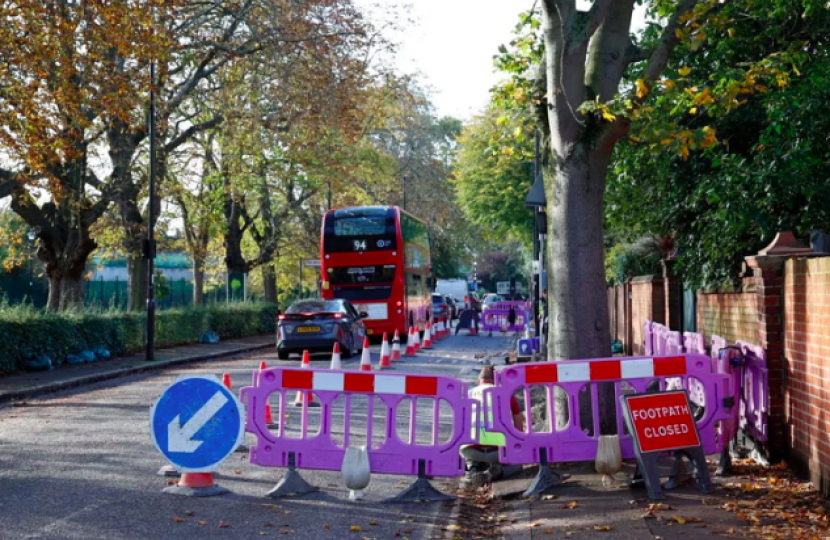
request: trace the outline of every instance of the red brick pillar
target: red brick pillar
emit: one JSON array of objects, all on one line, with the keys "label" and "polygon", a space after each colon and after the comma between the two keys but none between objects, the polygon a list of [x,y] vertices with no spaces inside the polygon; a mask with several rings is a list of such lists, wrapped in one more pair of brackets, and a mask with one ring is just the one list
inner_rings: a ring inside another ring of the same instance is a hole
[{"label": "red brick pillar", "polygon": [[665,303],[664,311],[665,321],[665,326],[674,331],[682,331],[683,325],[682,298],[683,291],[682,280],[674,273],[675,259],[662,260],[663,274],[663,280]]},{"label": "red brick pillar", "polygon": [[784,402],[786,367],[783,354],[783,270],[787,257],[783,256],[758,256],[746,257],[747,267],[753,271],[757,298],[758,322],[758,344],[766,350],[769,375],[769,389],[770,407],[768,419],[769,425],[769,437],[768,448],[772,458],[779,459],[784,451],[785,432],[784,417]]},{"label": "red brick pillar", "polygon": [[799,243],[791,233],[786,232],[777,234],[773,242],[756,255],[745,258],[747,268],[752,270],[757,297],[758,323],[758,344],[766,350],[769,375],[769,388],[770,408],[768,417],[769,427],[769,439],[767,446],[771,458],[776,459],[781,458],[786,449],[785,409],[784,404],[787,367],[783,351],[784,329],[784,268],[787,259],[792,256],[808,256],[815,255],[811,249]]}]

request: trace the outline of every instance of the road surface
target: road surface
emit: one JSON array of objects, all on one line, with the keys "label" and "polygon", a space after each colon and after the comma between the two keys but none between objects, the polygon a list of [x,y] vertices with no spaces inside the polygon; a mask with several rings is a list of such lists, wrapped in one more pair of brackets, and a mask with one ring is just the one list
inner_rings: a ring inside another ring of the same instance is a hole
[{"label": "road surface", "polygon": [[[271,351],[232,359],[215,360],[103,383],[0,408],[0,539],[84,540],[211,539],[366,539],[404,537],[415,540],[443,537],[443,530],[450,524],[452,503],[380,504],[411,483],[412,477],[374,476],[362,502],[351,502],[338,472],[301,471],[303,477],[321,491],[296,499],[267,500],[264,495],[275,485],[283,470],[251,466],[247,454],[236,453],[217,469],[217,482],[232,491],[228,495],[202,499],[178,497],[161,493],[169,481],[155,474],[164,461],[149,439],[148,409],[163,390],[181,374],[230,373],[235,392],[251,383],[251,373],[264,359],[270,366],[298,364],[298,358],[280,362]],[[434,349],[395,365],[395,371],[455,376],[472,382],[480,364],[476,356],[507,351],[515,338],[458,335],[437,343]],[[436,479],[433,485],[445,491],[457,487],[457,479]],[[418,415],[418,434],[426,432],[432,415]],[[288,430],[299,417],[289,405],[281,414],[288,414]],[[357,369],[359,357],[344,362],[345,369]],[[327,367],[328,359],[313,359],[314,367]],[[373,365],[378,363],[378,346],[373,346]],[[441,416],[443,428],[449,418]]]}]

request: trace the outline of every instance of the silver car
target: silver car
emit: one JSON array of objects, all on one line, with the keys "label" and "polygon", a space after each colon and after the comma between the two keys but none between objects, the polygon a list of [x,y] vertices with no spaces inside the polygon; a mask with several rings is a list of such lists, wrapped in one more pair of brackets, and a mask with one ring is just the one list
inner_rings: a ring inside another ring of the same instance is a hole
[{"label": "silver car", "polygon": [[293,302],[286,312],[278,316],[277,341],[278,359],[287,360],[292,352],[300,354],[305,350],[312,352],[331,352],[335,342],[339,343],[342,357],[347,358],[362,351],[364,339],[366,335],[366,327],[362,320],[369,316],[365,313],[359,313],[347,300],[304,299]]}]

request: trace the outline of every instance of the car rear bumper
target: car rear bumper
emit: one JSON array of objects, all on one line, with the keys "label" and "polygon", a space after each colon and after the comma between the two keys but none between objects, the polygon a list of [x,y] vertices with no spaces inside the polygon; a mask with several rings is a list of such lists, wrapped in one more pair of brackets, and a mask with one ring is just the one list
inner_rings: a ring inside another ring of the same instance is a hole
[{"label": "car rear bumper", "polygon": [[300,351],[307,350],[310,352],[317,352],[324,351],[329,352],[333,349],[334,343],[338,341],[336,337],[332,336],[321,336],[312,338],[306,337],[298,338],[290,337],[286,339],[279,340],[277,343],[277,349],[281,351]]}]

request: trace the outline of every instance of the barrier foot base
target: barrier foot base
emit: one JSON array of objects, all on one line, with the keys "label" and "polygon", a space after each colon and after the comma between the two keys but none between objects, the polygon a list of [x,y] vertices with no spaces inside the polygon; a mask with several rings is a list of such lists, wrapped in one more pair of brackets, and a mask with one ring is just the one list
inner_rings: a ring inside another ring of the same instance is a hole
[{"label": "barrier foot base", "polygon": [[293,451],[289,455],[289,466],[287,471],[283,478],[279,481],[275,488],[267,493],[265,497],[272,498],[279,498],[297,495],[302,495],[317,491],[317,487],[313,486],[304,480],[295,468],[295,457]]},{"label": "barrier foot base", "polygon": [[732,462],[732,458],[729,446],[727,446],[721,453],[719,461],[715,473],[716,476],[723,476],[728,474],[731,472]]},{"label": "barrier foot base", "polygon": [[434,502],[456,500],[456,496],[446,494],[433,487],[427,478],[425,472],[425,462],[419,459],[419,469],[418,478],[410,486],[394,497],[383,500],[384,503],[428,502]]},{"label": "barrier foot base", "polygon": [[522,496],[525,498],[530,498],[543,495],[550,489],[562,483],[571,476],[560,474],[550,469],[547,457],[547,453],[545,448],[540,448],[540,460],[539,471],[531,484]]},{"label": "barrier foot base", "polygon": [[418,478],[406,489],[394,497],[386,499],[382,502],[389,503],[424,502],[449,501],[457,499],[457,497],[443,493],[431,485],[431,483],[425,478]]},{"label": "barrier foot base", "polygon": [[540,465],[539,471],[531,484],[528,488],[522,495],[523,498],[530,498],[543,495],[550,489],[560,484],[568,478],[552,470],[545,464],[544,466]]},{"label": "barrier foot base", "polygon": [[165,477],[178,477],[181,475],[174,466],[170,465],[164,465],[158,470],[157,475]]},{"label": "barrier foot base", "polygon": [[249,452],[249,448],[248,446],[244,444],[240,444],[234,451],[234,452],[239,453],[247,453]]}]

